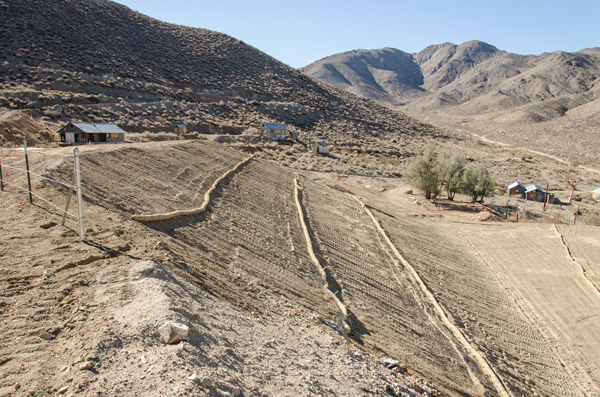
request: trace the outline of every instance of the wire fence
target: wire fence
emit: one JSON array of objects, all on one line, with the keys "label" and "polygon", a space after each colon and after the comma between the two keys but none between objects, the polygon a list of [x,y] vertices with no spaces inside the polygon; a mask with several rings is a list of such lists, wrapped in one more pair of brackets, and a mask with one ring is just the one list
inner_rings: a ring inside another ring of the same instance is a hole
[{"label": "wire fence", "polygon": [[[6,148],[0,147],[0,191],[4,191],[9,188],[24,192],[28,195],[29,202],[34,204],[34,198],[46,204],[59,211],[62,215],[62,225],[64,226],[67,218],[75,219],[78,224],[80,240],[85,240],[83,209],[79,155],[79,150],[76,146],[71,153],[57,153],[38,148],[28,148],[25,140],[22,148]],[[63,208],[57,201],[56,196],[48,191],[49,185],[64,190],[69,189]],[[77,199],[77,205],[76,214],[68,211],[74,193]],[[65,169],[65,162],[68,163],[66,168],[71,170],[67,173],[61,172],[53,172],[59,167]]]}]

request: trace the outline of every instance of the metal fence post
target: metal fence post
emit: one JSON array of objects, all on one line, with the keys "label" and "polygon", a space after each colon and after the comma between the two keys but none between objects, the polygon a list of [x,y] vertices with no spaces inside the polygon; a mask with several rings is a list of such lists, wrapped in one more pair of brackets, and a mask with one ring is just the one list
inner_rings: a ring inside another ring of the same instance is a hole
[{"label": "metal fence post", "polygon": [[0,146],[0,190],[3,191],[4,191],[4,183],[2,173],[2,166],[1,159],[2,149]]},{"label": "metal fence post", "polygon": [[79,156],[79,150],[76,146],[73,150],[74,158],[74,166],[75,184],[77,193],[78,215],[79,230],[80,240],[84,241],[85,239],[84,220],[83,215],[83,205],[82,201],[81,182],[80,165]]},{"label": "metal fence post", "polygon": [[24,142],[24,151],[26,167],[27,179],[28,183],[28,187],[29,199],[30,203],[33,203],[32,196],[32,192],[30,176],[30,172],[28,159],[27,148],[27,143],[25,139]]}]

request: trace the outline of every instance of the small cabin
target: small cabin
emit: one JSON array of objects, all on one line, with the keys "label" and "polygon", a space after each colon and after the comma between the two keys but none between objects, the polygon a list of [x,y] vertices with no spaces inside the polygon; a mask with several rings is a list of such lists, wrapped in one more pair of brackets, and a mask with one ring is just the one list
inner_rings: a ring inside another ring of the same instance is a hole
[{"label": "small cabin", "polygon": [[546,190],[533,184],[528,186],[527,186],[526,190],[525,195],[526,200],[531,200],[535,201],[542,202],[546,201],[551,204],[555,202],[555,193]]},{"label": "small cabin", "polygon": [[509,185],[508,186],[508,195],[509,197],[513,197],[517,196],[523,199],[525,199],[527,188],[523,185],[518,182],[515,182]]},{"label": "small cabin", "polygon": [[278,123],[270,123],[264,122],[261,129],[262,135],[271,139],[279,140],[283,140],[287,139],[287,131],[286,127],[282,124]]},{"label": "small cabin", "polygon": [[591,192],[592,194],[592,198],[597,201],[600,201],[600,188],[597,188]]},{"label": "small cabin", "polygon": [[178,124],[175,126],[175,130],[174,132],[178,135],[183,135],[187,134],[187,126],[184,124]]},{"label": "small cabin", "polygon": [[66,126],[62,127],[57,133],[60,137],[60,143],[68,145],[71,144],[91,144],[114,143],[124,143],[125,139],[124,138],[126,132],[114,124],[108,123],[95,123],[69,122]]},{"label": "small cabin", "polygon": [[329,152],[329,146],[330,146],[327,142],[323,141],[319,141],[313,145],[312,150],[313,153],[322,154],[328,154]]},{"label": "small cabin", "polygon": [[296,131],[289,131],[288,134],[288,140],[297,141],[298,139],[298,132]]}]

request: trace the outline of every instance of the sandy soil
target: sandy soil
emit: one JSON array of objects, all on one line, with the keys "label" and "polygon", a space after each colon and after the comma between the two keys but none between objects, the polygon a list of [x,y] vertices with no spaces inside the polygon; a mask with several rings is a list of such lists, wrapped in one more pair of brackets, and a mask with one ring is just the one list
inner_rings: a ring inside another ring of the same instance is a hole
[{"label": "sandy soil", "polygon": [[[195,207],[210,184],[247,155],[210,142],[171,142],[92,148],[82,151],[87,242],[78,241],[74,219],[62,228],[57,211],[37,201],[31,206],[24,194],[9,186],[2,194],[0,253],[1,300],[0,395],[98,394],[103,395],[352,395],[434,393],[424,377],[448,395],[588,395],[598,393],[596,320],[599,306],[597,255],[600,228],[580,226],[482,221],[483,207],[440,209],[416,195],[406,194],[406,185],[372,179],[335,178],[333,174],[300,173],[254,159],[221,181],[204,213],[146,224],[130,221],[129,215]],[[173,346],[161,344],[156,330],[168,319],[190,326],[190,340]],[[55,178],[69,180],[70,163],[60,156],[51,161],[40,155],[34,165]],[[322,290],[325,284],[346,307],[352,332],[348,337],[342,333],[338,305]],[[36,179],[33,187],[62,207],[66,193]],[[299,213],[305,218],[313,250],[326,275],[323,281],[310,256]],[[385,357],[397,358],[414,378],[392,371],[377,361]]]}]

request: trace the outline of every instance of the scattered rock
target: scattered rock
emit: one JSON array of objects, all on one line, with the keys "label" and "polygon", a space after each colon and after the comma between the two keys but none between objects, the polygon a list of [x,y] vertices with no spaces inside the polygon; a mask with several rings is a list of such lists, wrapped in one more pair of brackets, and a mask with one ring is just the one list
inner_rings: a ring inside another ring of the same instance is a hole
[{"label": "scattered rock", "polygon": [[207,387],[211,387],[213,384],[214,383],[212,379],[208,377],[204,377],[202,380],[202,384]]},{"label": "scattered rock", "polygon": [[234,396],[240,396],[241,394],[241,389],[236,387],[236,388],[233,389],[232,394]]},{"label": "scattered rock", "polygon": [[155,249],[160,250],[162,250],[166,248],[166,243],[165,243],[161,241],[157,242],[157,243],[155,247]]},{"label": "scattered rock", "polygon": [[79,366],[79,370],[83,371],[86,370],[90,370],[94,368],[95,367],[95,363],[92,361],[85,361]]},{"label": "scattered rock", "polygon": [[69,388],[68,384],[67,386],[65,386],[61,388],[57,391],[57,394],[64,394]]},{"label": "scattered rock", "polygon": [[39,226],[40,228],[44,229],[48,229],[57,225],[57,223],[51,221],[51,222],[46,223]]},{"label": "scattered rock", "polygon": [[176,323],[168,320],[165,324],[160,327],[158,331],[162,340],[166,344],[174,344],[179,342],[188,340],[189,327],[185,325]]},{"label": "scattered rock", "polygon": [[40,335],[41,338],[49,341],[54,339],[53,335],[46,331]]},{"label": "scattered rock", "polygon": [[45,269],[44,274],[46,277],[50,277],[54,275],[54,271],[51,269]]},{"label": "scattered rock", "polygon": [[195,373],[194,373],[187,378],[192,381],[193,381],[197,379],[198,377],[199,376]]},{"label": "scattered rock", "polygon": [[381,362],[382,364],[386,365],[387,368],[391,369],[398,366],[399,365],[399,361],[391,358],[384,358],[386,359],[382,359]]}]

